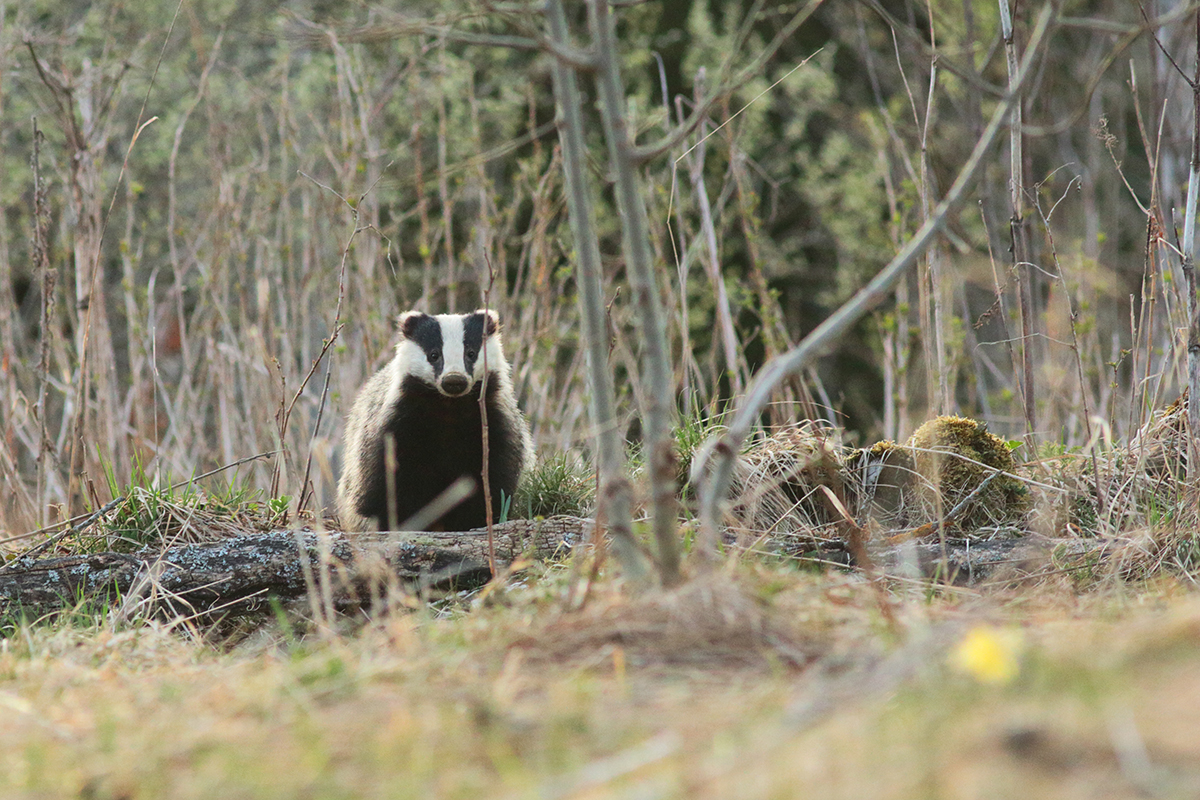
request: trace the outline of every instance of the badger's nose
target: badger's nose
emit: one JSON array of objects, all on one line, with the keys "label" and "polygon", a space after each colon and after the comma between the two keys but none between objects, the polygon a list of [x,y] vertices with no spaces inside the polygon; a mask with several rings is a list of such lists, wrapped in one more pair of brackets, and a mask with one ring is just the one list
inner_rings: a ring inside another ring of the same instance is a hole
[{"label": "badger's nose", "polygon": [[469,387],[469,381],[467,376],[461,373],[448,373],[441,378],[441,388],[444,393],[450,396],[459,396],[465,393]]}]

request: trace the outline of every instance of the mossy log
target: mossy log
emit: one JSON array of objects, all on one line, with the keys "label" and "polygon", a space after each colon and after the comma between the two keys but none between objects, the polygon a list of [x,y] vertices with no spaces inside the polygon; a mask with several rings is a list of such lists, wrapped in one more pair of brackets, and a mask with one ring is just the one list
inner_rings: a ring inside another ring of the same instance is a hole
[{"label": "mossy log", "polygon": [[[307,531],[277,531],[165,548],[147,548],[131,553],[103,553],[17,560],[0,568],[0,614],[36,615],[78,605],[142,604],[182,614],[241,613],[265,609],[270,598],[288,601],[304,597],[314,586],[341,608],[368,604],[384,587],[403,585],[410,591],[435,587],[472,588],[484,584],[490,576],[486,530],[463,532],[316,533]],[[516,520],[494,526],[496,568],[503,569],[520,557],[549,558],[568,552],[587,535],[592,522],[570,516],[541,520]]]}]

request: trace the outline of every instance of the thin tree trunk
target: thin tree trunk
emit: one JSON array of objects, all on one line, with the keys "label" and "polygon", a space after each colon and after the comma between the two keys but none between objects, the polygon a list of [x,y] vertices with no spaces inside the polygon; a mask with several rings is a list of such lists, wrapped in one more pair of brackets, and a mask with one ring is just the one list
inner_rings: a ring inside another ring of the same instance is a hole
[{"label": "thin tree trunk", "polygon": [[[936,240],[929,249],[927,259],[929,300],[932,307],[932,337],[927,331],[922,338],[934,351],[934,358],[926,359],[929,366],[936,369],[936,377],[928,382],[931,408],[938,415],[954,413],[951,375],[947,359],[946,326],[944,307],[944,298],[947,288],[943,270],[944,262],[939,244]],[[934,62],[931,66],[928,92],[921,141],[921,168],[923,217],[928,219],[932,206],[932,195],[936,188],[929,168],[928,147],[928,133],[936,118],[935,92],[938,73],[935,48]],[[921,310],[926,314],[928,307],[923,301]],[[932,37],[932,23],[930,31]]]},{"label": "thin tree trunk", "polygon": [[449,187],[448,158],[448,128],[449,124],[445,93],[440,77],[447,72],[445,64],[446,55],[445,40],[439,46],[438,117],[438,139],[437,143],[438,187],[443,222],[444,250],[446,261],[445,271],[446,279],[446,311],[454,314],[457,310],[458,280],[454,241],[453,219],[454,207]]},{"label": "thin tree trunk", "polygon": [[[40,159],[40,147],[45,138],[33,119],[34,225],[33,264],[39,275],[41,288],[41,307],[39,331],[38,392],[37,402],[38,434],[36,490],[36,523],[39,528],[48,524],[46,516],[49,506],[48,469],[57,463],[57,454],[49,437],[46,402],[50,371],[50,339],[53,327],[54,295],[57,271],[50,266],[48,235],[50,213],[47,205],[46,188],[41,172]],[[47,464],[48,459],[55,464]]]},{"label": "thin tree trunk", "polygon": [[[607,524],[618,559],[627,576],[636,581],[645,580],[646,565],[632,533],[632,488],[625,474],[625,459],[622,439],[616,423],[614,388],[608,361],[608,332],[605,313],[601,260],[592,218],[592,210],[585,168],[586,156],[580,96],[574,69],[558,58],[552,58],[552,68],[570,223],[576,247],[578,296],[587,358],[591,416],[596,435],[600,476],[598,519]],[[568,30],[561,0],[547,0],[546,9],[552,39],[560,45],[568,45]]]},{"label": "thin tree trunk", "polygon": [[677,512],[675,455],[671,432],[674,400],[674,391],[661,301],[653,270],[647,216],[637,176],[638,160],[625,115],[625,97],[620,75],[614,27],[608,0],[589,0],[588,4],[603,122],[616,184],[616,192],[622,224],[622,241],[627,270],[642,326],[645,389],[644,428],[651,486],[652,524],[662,582],[670,587],[679,581],[679,542],[677,532]]},{"label": "thin tree trunk", "polygon": [[[1036,427],[1036,404],[1033,368],[1034,348],[1034,316],[1028,223],[1023,214],[1024,172],[1022,123],[1023,125],[1022,98],[1016,97],[1010,122],[1010,201],[1011,211],[1010,226],[1013,263],[1018,276],[1019,311],[1021,316],[1022,392],[1029,442],[1032,446]],[[1008,0],[999,0],[1002,33],[1005,45],[1008,70],[1009,92],[1014,95],[1017,90],[1018,57],[1012,19]]]},{"label": "thin tree trunk", "polygon": [[1200,10],[1196,16],[1196,72],[1191,84],[1193,96],[1193,138],[1186,206],[1186,215],[1183,240],[1183,269],[1187,294],[1188,326],[1188,426],[1187,477],[1192,482],[1200,475],[1200,301],[1197,296],[1197,282],[1195,272],[1195,225],[1197,210],[1197,195],[1200,190]]}]

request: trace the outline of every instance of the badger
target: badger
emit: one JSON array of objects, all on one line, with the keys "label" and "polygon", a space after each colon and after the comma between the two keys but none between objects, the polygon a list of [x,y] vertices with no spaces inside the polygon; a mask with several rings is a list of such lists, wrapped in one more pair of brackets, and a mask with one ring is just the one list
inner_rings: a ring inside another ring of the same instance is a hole
[{"label": "badger", "polygon": [[[463,475],[474,479],[474,493],[427,528],[458,531],[485,526],[486,512],[482,487],[483,457],[480,394],[483,387],[485,356],[487,369],[488,476],[494,519],[499,519],[503,494],[511,498],[533,450],[529,428],[516,403],[509,366],[502,351],[498,316],[493,311],[479,310],[472,313],[432,315],[410,310],[398,318],[399,337],[392,360],[369,379],[355,400],[347,420],[342,474],[338,486],[338,512],[345,530],[389,529],[391,523],[403,524]],[[387,476],[387,464],[395,465],[391,477]],[[394,493],[389,510],[389,489]]]}]

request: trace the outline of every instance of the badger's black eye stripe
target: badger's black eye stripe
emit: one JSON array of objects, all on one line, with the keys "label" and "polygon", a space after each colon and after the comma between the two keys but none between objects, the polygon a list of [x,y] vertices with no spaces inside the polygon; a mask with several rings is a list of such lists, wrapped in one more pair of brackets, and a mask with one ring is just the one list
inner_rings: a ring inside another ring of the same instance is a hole
[{"label": "badger's black eye stripe", "polygon": [[440,324],[433,316],[423,315],[410,320],[404,331],[405,336],[419,346],[426,355],[428,362],[436,368],[440,365],[442,358],[442,348],[444,343]]},{"label": "badger's black eye stripe", "polygon": [[464,358],[465,366],[468,372],[473,372],[477,358],[484,344],[487,316],[481,312],[476,312],[465,316],[463,324],[464,340]]},{"label": "badger's black eye stripe", "polygon": [[483,343],[485,336],[485,325],[486,317],[483,313],[477,312],[464,317],[464,342],[465,348],[477,354]]}]

